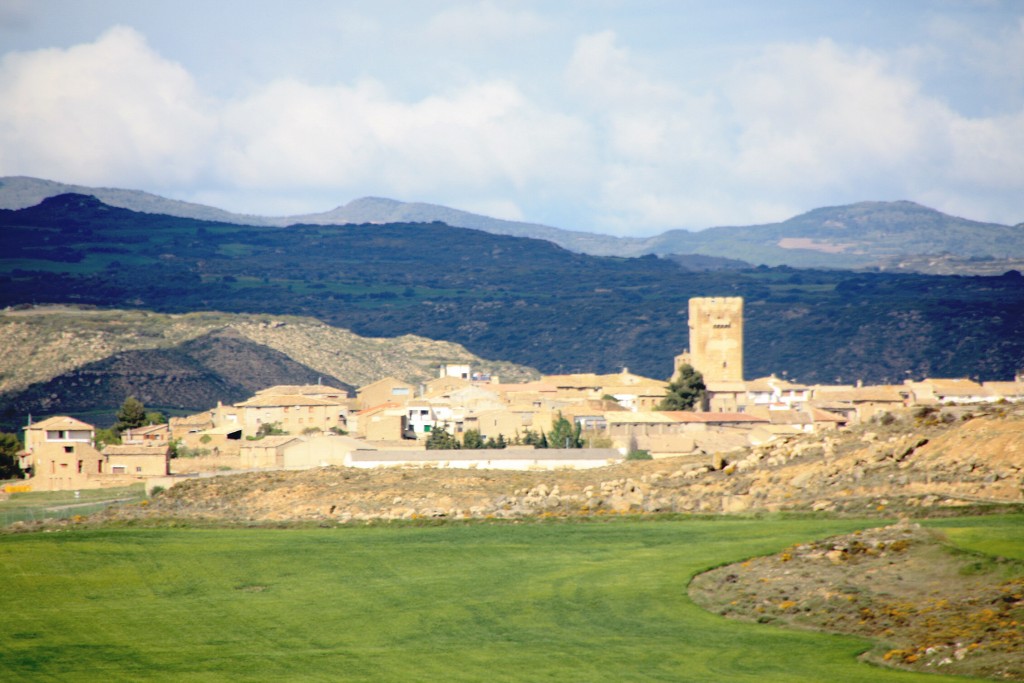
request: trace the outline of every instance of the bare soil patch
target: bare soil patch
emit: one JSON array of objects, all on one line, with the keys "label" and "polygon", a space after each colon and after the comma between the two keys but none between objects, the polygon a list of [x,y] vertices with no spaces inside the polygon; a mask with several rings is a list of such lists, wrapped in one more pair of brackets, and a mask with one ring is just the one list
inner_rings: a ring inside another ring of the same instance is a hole
[{"label": "bare soil patch", "polygon": [[938,673],[979,676],[1002,680],[1024,681],[1024,562],[974,555],[948,546],[932,532],[914,523],[902,523],[796,546],[774,555],[718,568],[695,577],[690,586],[690,597],[701,606],[728,618],[863,636],[880,643],[863,657],[881,665]]}]

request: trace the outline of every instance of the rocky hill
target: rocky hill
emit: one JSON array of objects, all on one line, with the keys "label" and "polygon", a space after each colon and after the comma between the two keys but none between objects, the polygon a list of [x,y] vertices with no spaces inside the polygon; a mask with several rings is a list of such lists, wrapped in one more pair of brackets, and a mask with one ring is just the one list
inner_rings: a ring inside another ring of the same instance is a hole
[{"label": "rocky hill", "polygon": [[455,344],[408,335],[396,338],[365,338],[310,318],[216,313],[161,314],[144,311],[109,310],[59,306],[40,306],[0,310],[0,346],[8,351],[0,356],[0,421],[19,423],[29,411],[36,416],[58,412],[79,413],[113,409],[130,393],[154,407],[200,410],[216,404],[240,400],[272,384],[324,383],[344,388],[361,386],[389,375],[414,383],[434,377],[441,362],[466,362],[514,381],[536,377],[535,371],[508,363],[484,361]]},{"label": "rocky hill", "polygon": [[879,643],[861,657],[878,665],[951,675],[982,676],[998,680],[1024,680],[1024,622],[1024,561],[985,556],[949,547],[938,534],[917,524],[905,522],[793,546],[780,553],[714,569],[694,578],[689,589],[690,596],[700,606],[731,619],[856,635]]}]

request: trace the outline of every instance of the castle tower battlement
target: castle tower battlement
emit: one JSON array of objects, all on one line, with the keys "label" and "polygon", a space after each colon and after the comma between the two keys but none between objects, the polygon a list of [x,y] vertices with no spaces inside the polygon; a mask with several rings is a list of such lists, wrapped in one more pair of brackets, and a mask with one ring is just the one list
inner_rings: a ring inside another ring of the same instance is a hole
[{"label": "castle tower battlement", "polygon": [[718,382],[743,381],[743,297],[698,297],[689,299],[689,351],[676,357],[676,373],[680,364],[687,363],[702,374],[705,383]]}]

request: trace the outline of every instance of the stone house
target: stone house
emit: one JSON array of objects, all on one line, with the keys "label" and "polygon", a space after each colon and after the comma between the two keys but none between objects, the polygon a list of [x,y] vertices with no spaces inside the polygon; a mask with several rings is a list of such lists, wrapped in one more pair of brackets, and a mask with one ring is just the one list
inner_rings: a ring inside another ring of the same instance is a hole
[{"label": "stone house", "polygon": [[615,399],[627,408],[636,410],[649,409],[664,397],[667,386],[665,382],[633,374],[624,368],[621,373],[602,375],[591,373],[583,373],[560,375],[547,375],[542,377],[541,383],[555,387],[555,396],[560,399],[581,400],[599,400],[618,392],[619,396]]},{"label": "stone house", "polygon": [[90,477],[104,473],[105,458],[93,445],[95,431],[93,426],[73,418],[65,416],[56,416],[24,427],[24,449],[18,453],[19,466],[27,475],[33,490],[42,491],[72,490],[97,486]]},{"label": "stone house", "polygon": [[357,391],[357,408],[361,410],[391,402],[402,403],[414,397],[416,388],[411,384],[404,382],[393,377],[387,377],[360,388]]},{"label": "stone house", "polygon": [[137,478],[157,476],[166,476],[169,472],[169,448],[167,442],[160,444],[132,444],[110,445],[103,448],[102,453],[106,461],[106,472],[110,475],[126,475]]},{"label": "stone house", "polygon": [[250,469],[261,468],[284,468],[284,451],[287,446],[301,441],[301,437],[290,435],[281,436],[267,436],[257,440],[243,442],[240,447],[240,457],[241,467]]},{"label": "stone house", "polygon": [[18,455],[20,468],[30,475],[27,482],[34,491],[74,490],[127,485],[148,477],[166,475],[168,470],[168,444],[144,445],[133,444],[107,447],[101,452],[94,447],[95,430],[93,426],[68,416],[56,416],[25,427],[25,448]]},{"label": "stone house", "polygon": [[157,424],[134,428],[126,429],[121,435],[121,440],[123,444],[167,445],[171,437],[171,432],[169,424]]},{"label": "stone house", "polygon": [[350,422],[351,432],[369,441],[399,441],[403,440],[408,429],[408,420],[405,407],[399,403],[391,402],[386,403],[359,411],[351,416]]},{"label": "stone house", "polygon": [[665,397],[668,386],[667,382],[652,379],[633,374],[624,369],[619,375],[604,375],[599,399],[609,395],[620,405],[628,410],[639,411],[645,411],[654,410]]},{"label": "stone house", "polygon": [[[171,439],[186,442],[191,436],[215,427],[214,415],[214,411],[203,411],[203,412],[188,416],[182,417],[171,417],[168,422]],[[190,447],[196,447],[191,444],[186,444]]]},{"label": "stone house", "polygon": [[277,385],[257,391],[255,395],[296,395],[312,397],[341,402],[349,399],[349,392],[345,389],[334,387],[327,385],[318,384],[314,385]]},{"label": "stone house", "polygon": [[811,387],[798,384],[771,375],[771,376],[745,382],[746,394],[746,407],[766,407],[771,409],[788,410],[799,410],[811,399],[812,393]]},{"label": "stone house", "polygon": [[1020,377],[1013,381],[1000,381],[982,382],[983,386],[996,401],[1003,400],[1010,402],[1024,402],[1024,377]]},{"label": "stone house", "polygon": [[717,412],[736,413],[745,411],[748,404],[747,395],[747,384],[742,381],[706,381],[705,385],[708,399],[708,412]]},{"label": "stone house", "polygon": [[472,381],[456,376],[443,376],[425,382],[422,386],[422,392],[423,396],[435,396],[445,394],[460,389],[473,386]]},{"label": "stone house", "polygon": [[300,434],[315,431],[326,431],[337,428],[347,430],[348,403],[346,399],[330,399],[294,394],[258,394],[234,406],[238,413],[238,421],[245,436],[252,436],[257,434],[263,425],[275,425],[288,434]]},{"label": "stone house", "polygon": [[941,404],[945,403],[974,404],[995,402],[998,398],[982,385],[972,380],[964,378],[958,379],[937,379],[927,378],[920,381],[907,380],[904,385],[913,392],[913,399],[915,404]]},{"label": "stone house", "polygon": [[825,386],[813,387],[813,398],[808,405],[844,416],[850,424],[859,424],[869,421],[877,415],[903,408],[910,402],[911,392],[904,387],[889,385],[861,386]]},{"label": "stone house", "polygon": [[528,430],[535,432],[549,432],[557,416],[554,411],[521,404],[507,406],[490,410],[484,410],[465,417],[463,430],[476,429],[484,439],[496,439],[501,436],[511,443],[517,436],[521,437]]}]

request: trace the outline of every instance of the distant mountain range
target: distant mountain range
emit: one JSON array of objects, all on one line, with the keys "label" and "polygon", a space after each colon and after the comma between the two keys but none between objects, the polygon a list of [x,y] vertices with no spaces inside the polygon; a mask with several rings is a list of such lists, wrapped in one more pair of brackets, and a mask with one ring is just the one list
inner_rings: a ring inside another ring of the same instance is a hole
[{"label": "distant mountain range", "polygon": [[1013,226],[980,222],[951,216],[909,201],[856,203],[851,205],[815,209],[782,222],[751,226],[714,227],[699,231],[673,230],[648,238],[628,238],[574,231],[533,223],[502,220],[438,205],[369,197],[357,199],[327,212],[281,217],[235,214],[208,206],[168,199],[141,191],[110,188],[94,188],[26,177],[0,177],[0,208],[15,209],[33,206],[48,197],[70,192],[95,196],[106,204],[142,212],[243,225],[266,226],[411,223],[439,223],[497,234],[547,240],[576,253],[613,256],[671,255],[680,265],[692,270],[716,270],[757,265],[847,269],[872,268],[918,272],[996,274],[1024,266],[1024,223]]}]

